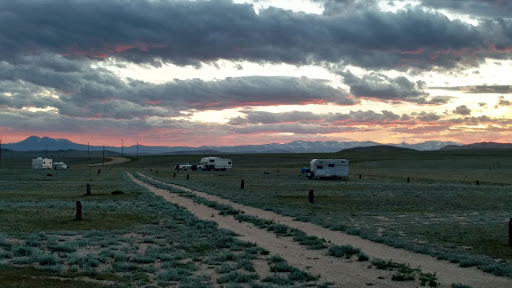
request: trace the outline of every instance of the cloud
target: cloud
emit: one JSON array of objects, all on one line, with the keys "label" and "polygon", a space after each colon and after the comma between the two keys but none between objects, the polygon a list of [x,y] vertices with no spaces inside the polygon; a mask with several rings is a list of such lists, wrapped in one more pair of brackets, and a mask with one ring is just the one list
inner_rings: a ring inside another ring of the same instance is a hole
[{"label": "cloud", "polygon": [[157,117],[171,117],[182,116],[185,111],[217,110],[247,106],[286,105],[297,105],[331,103],[339,105],[353,105],[357,103],[347,92],[330,86],[322,80],[305,78],[256,76],[240,77],[232,77],[216,81],[206,81],[198,79],[180,80],[162,84],[156,84],[132,80],[124,81],[112,72],[101,68],[92,67],[90,62],[77,59],[68,59],[62,56],[46,54],[31,56],[17,58],[16,65],[6,62],[0,62],[0,92],[0,105],[20,109],[26,106],[37,108],[54,107],[62,115],[74,117],[94,117],[124,119]]},{"label": "cloud", "polygon": [[454,114],[463,115],[470,115],[471,113],[471,109],[470,109],[465,105],[461,105],[457,107],[456,108],[456,109],[452,111]]},{"label": "cloud", "polygon": [[[486,57],[502,57],[500,49],[512,45],[509,20],[489,21],[475,27],[456,20],[451,20],[439,13],[410,8],[393,13],[380,11],[376,9],[362,10],[358,13],[327,15],[306,14],[272,7],[255,12],[251,4],[236,4],[228,0],[210,1],[108,1],[98,0],[66,2],[55,0],[43,1],[1,1],[0,8],[4,16],[0,18],[0,27],[16,27],[16,29],[1,29],[0,39],[9,39],[0,48],[0,59],[10,61],[21,55],[47,53],[102,60],[108,56],[121,58],[132,62],[159,65],[163,62],[171,62],[180,65],[199,65],[203,62],[214,62],[220,59],[295,64],[330,62],[377,68],[395,68],[399,66],[428,68],[433,66],[454,67],[456,63],[478,64]],[[351,3],[363,7],[367,5],[360,1]],[[337,4],[331,1],[326,3],[326,8]]]},{"label": "cloud", "polygon": [[361,129],[349,127],[328,126],[324,126],[313,124],[309,124],[293,123],[291,124],[278,124],[256,125],[247,125],[242,127],[234,126],[231,131],[242,134],[279,133],[309,134],[326,134],[346,132],[357,131]]},{"label": "cloud", "polygon": [[504,96],[500,96],[499,99],[497,106],[512,106],[512,102],[506,99],[505,98]]},{"label": "cloud", "polygon": [[471,0],[457,1],[435,0],[422,0],[421,4],[427,7],[431,7],[437,9],[441,9],[439,8],[450,10],[457,13],[472,14],[470,15],[489,17],[503,17],[507,18],[511,17],[512,9],[512,5],[509,1],[497,0]]},{"label": "cloud", "polygon": [[237,117],[230,120],[228,123],[234,125],[251,123],[252,124],[271,124],[280,123],[315,122],[325,119],[320,114],[316,114],[312,112],[296,111],[285,112],[281,113],[275,113],[263,111],[255,111],[245,110],[247,111],[240,111],[246,115],[246,118]]},{"label": "cloud", "polygon": [[[381,73],[372,72],[361,77],[362,78],[356,76],[349,71],[344,71],[339,74],[344,78],[344,83],[350,87],[350,93],[355,96],[359,97],[370,98],[381,100],[399,100],[424,104],[430,103],[425,97],[429,95],[424,90],[426,84],[422,81],[412,82],[405,77],[401,76],[394,78],[389,77]],[[443,103],[448,100],[443,97],[436,97],[433,103]]]},{"label": "cloud", "polygon": [[231,119],[228,124],[232,125],[241,126],[249,124],[256,124],[262,127],[268,124],[290,124],[294,123],[324,126],[341,126],[345,127],[348,125],[353,126],[364,125],[368,126],[383,125],[401,125],[414,119],[424,122],[437,121],[441,117],[434,113],[430,113],[422,112],[417,114],[407,115],[408,114],[399,115],[391,111],[383,110],[379,113],[371,110],[364,111],[360,110],[347,113],[317,113],[301,111],[279,112],[271,112],[261,111],[245,110],[241,113],[246,114],[242,117],[238,116]]},{"label": "cloud", "polygon": [[435,113],[433,112],[421,112],[416,115],[416,119],[420,120],[418,121],[430,122],[437,121],[441,119],[441,117]]}]

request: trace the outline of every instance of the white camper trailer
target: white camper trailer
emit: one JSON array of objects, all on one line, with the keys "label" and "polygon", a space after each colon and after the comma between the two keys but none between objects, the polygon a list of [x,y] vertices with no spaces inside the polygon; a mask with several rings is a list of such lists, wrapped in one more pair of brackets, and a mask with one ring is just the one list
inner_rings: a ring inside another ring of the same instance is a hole
[{"label": "white camper trailer", "polygon": [[39,158],[33,159],[32,160],[32,168],[35,169],[52,169],[53,167],[52,163],[52,159],[37,157]]},{"label": "white camper trailer", "polygon": [[313,159],[310,163],[310,178],[319,179],[323,178],[336,179],[348,179],[349,175],[349,161],[345,159]]},{"label": "white camper trailer", "polygon": [[206,157],[201,159],[200,164],[205,166],[207,170],[224,170],[231,169],[232,167],[232,161],[233,160],[224,158],[216,157]]}]

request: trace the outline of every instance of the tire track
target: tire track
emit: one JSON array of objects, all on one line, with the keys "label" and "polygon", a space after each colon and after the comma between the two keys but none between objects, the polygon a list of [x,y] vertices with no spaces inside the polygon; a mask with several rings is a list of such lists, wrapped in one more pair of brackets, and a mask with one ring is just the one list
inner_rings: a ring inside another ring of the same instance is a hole
[{"label": "tire track", "polygon": [[[128,173],[131,179],[136,183],[147,188],[152,192],[161,196],[166,200],[184,207],[201,219],[205,220],[216,221],[220,228],[228,229],[240,235],[242,240],[254,242],[274,254],[282,255],[290,264],[315,275],[320,275],[323,281],[331,282],[344,287],[361,287],[371,284],[377,287],[405,287],[418,286],[411,282],[399,282],[391,280],[391,272],[387,271],[368,268],[368,262],[361,262],[327,256],[325,251],[319,250],[309,250],[288,238],[277,238],[275,234],[258,228],[249,223],[241,223],[232,217],[219,215],[217,211],[204,205],[195,203],[190,199],[173,194],[166,190],[156,188],[142,181],[136,179]],[[463,268],[449,262],[438,260],[430,256],[391,247],[337,231],[333,231],[311,223],[295,221],[293,218],[253,207],[238,204],[222,198],[180,186],[159,181],[140,173],[143,177],[170,187],[195,194],[200,197],[223,204],[229,205],[249,215],[265,219],[273,219],[278,223],[301,230],[307,234],[316,236],[337,245],[351,245],[362,250],[368,256],[387,260],[391,259],[395,262],[408,264],[413,268],[420,267],[423,272],[436,273],[440,287],[449,287],[453,283],[463,283],[475,287],[512,287],[512,280],[483,272],[475,268]]]}]

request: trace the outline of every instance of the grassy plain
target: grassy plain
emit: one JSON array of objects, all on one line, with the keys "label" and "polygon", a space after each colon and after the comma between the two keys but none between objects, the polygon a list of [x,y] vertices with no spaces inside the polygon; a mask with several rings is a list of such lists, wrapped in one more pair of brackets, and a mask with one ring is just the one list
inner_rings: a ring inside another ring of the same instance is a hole
[{"label": "grassy plain", "polygon": [[[261,260],[261,249],[249,243],[239,243],[226,231],[218,230],[212,223],[197,220],[186,211],[153,196],[127,179],[124,171],[141,172],[165,182],[177,184],[226,198],[239,203],[262,208],[390,245],[431,255],[457,263],[462,266],[475,266],[498,275],[512,277],[512,249],[508,245],[508,222],[511,216],[510,203],[512,196],[512,150],[482,150],[478,151],[302,154],[253,154],[219,155],[233,159],[234,169],[226,172],[174,171],[174,166],[182,162],[197,163],[201,157],[212,155],[161,155],[132,157],[133,161],[112,167],[87,167],[79,165],[102,162],[101,154],[90,157],[84,154],[63,153],[52,156],[55,161],[63,161],[72,167],[65,171],[30,169],[31,159],[38,156],[33,153],[4,153],[0,166],[0,279],[12,284],[27,275],[38,276],[22,287],[39,287],[40,280],[56,282],[50,276],[76,282],[73,286],[85,285],[89,287],[122,286],[167,285],[180,282],[184,287],[206,287],[213,281],[235,283],[259,283],[249,263]],[[345,158],[350,160],[351,175],[348,181],[311,180],[299,174],[301,167],[307,167],[312,158]],[[74,221],[75,201],[82,201],[84,212],[84,221]],[[205,273],[205,267],[215,267],[221,278],[215,278]],[[315,204],[308,203],[308,193],[314,189]],[[85,183],[90,183],[93,195],[86,195]],[[225,256],[232,260],[229,267],[221,265]],[[95,280],[84,284],[80,276]],[[241,180],[245,181],[245,190],[240,188]],[[122,191],[121,195],[113,195],[112,191]],[[229,274],[234,266],[238,274]]]},{"label": "grassy plain", "polygon": [[[508,224],[511,217],[510,202],[512,195],[512,150],[476,150],[472,151],[444,151],[422,152],[305,154],[273,154],[225,155],[233,160],[234,169],[228,172],[174,171],[173,166],[181,162],[197,163],[202,155],[187,155],[147,158],[126,165],[133,167],[144,167],[147,173],[165,182],[174,183],[226,198],[239,203],[258,207],[295,217],[300,220],[312,222],[334,230],[340,230],[389,245],[436,256],[465,266],[479,266],[482,270],[512,277],[512,248],[508,246]],[[351,160],[349,181],[334,181],[310,180],[299,175],[300,168],[308,166],[309,161],[314,158],[345,158]],[[308,204],[308,193],[311,189],[315,192],[315,205]],[[241,190],[241,180],[245,181],[245,189]]]},{"label": "grassy plain", "polygon": [[[101,162],[103,158],[67,155],[61,158],[54,156],[54,160],[63,161],[71,167],[67,170],[34,170],[30,168],[31,159],[38,156],[31,153],[10,153],[3,155],[0,166],[0,282],[2,287],[168,287],[172,286],[189,287],[210,287],[215,283],[231,287],[249,286],[254,287],[265,287],[277,281],[259,274],[255,267],[267,266],[268,274],[273,264],[266,260],[268,252],[252,243],[237,240],[232,232],[219,229],[215,222],[201,221],[184,209],[164,201],[129,180],[125,171],[139,168],[101,166],[92,168],[80,165]],[[285,279],[288,286],[301,287],[305,285],[315,287],[329,287],[312,277],[297,278],[297,269],[281,273],[279,279]],[[75,220],[76,201],[80,201],[83,208],[83,221]],[[91,185],[92,195],[86,195],[86,183]],[[308,275],[305,271],[299,275]]]}]

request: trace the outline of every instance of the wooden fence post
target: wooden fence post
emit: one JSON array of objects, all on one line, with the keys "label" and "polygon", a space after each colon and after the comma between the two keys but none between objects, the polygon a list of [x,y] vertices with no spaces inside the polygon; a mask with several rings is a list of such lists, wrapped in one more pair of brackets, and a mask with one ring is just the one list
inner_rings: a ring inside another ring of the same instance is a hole
[{"label": "wooden fence post", "polygon": [[242,179],[241,182],[241,188],[243,191],[245,184],[245,183],[244,179]]},{"label": "wooden fence post", "polygon": [[80,201],[76,201],[76,220],[82,220],[82,206]]},{"label": "wooden fence post", "polygon": [[313,204],[314,204],[314,191],[312,188],[309,192],[309,202]]},{"label": "wooden fence post", "polygon": [[478,187],[480,183],[479,180],[476,180],[476,184]]},{"label": "wooden fence post", "polygon": [[512,247],[512,218],[510,218],[509,223],[509,247]]},{"label": "wooden fence post", "polygon": [[410,177],[407,177],[407,183],[411,182],[410,181]]},{"label": "wooden fence post", "polygon": [[91,195],[91,187],[89,183],[87,183],[86,186],[86,193],[87,195]]},{"label": "wooden fence post", "polygon": [[186,179],[189,180],[189,175],[188,173]]}]

